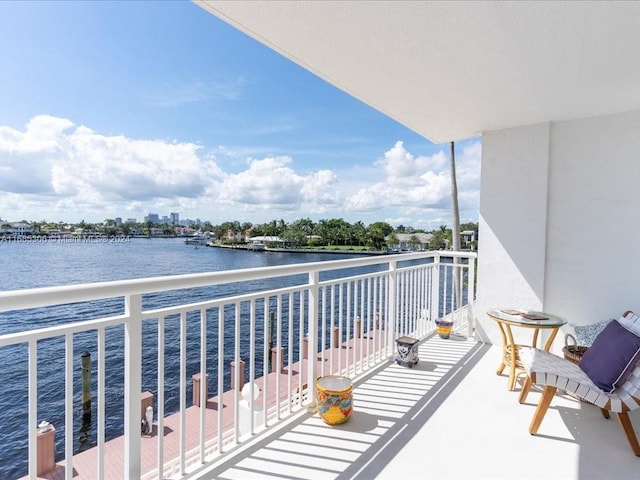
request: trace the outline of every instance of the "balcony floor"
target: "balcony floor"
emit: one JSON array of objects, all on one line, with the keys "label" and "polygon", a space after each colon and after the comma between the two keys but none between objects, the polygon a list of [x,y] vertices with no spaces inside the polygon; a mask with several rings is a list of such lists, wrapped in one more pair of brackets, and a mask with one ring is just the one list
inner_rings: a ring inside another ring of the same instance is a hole
[{"label": "balcony floor", "polygon": [[[536,437],[527,432],[540,392],[532,391],[525,405],[518,404],[519,388],[512,392],[507,390],[507,376],[495,374],[502,348],[470,342],[460,337],[444,340],[434,336],[420,346],[420,364],[411,369],[390,363],[357,383],[354,392],[354,413],[346,424],[332,427],[324,424],[316,414],[302,414],[284,426],[242,447],[219,462],[194,474],[191,478],[212,479],[372,479],[446,478],[451,479],[571,479],[638,478],[640,458],[634,456],[615,417],[605,420],[599,410],[565,395],[556,395]],[[636,430],[640,433],[640,412],[633,412],[630,416]]]}]

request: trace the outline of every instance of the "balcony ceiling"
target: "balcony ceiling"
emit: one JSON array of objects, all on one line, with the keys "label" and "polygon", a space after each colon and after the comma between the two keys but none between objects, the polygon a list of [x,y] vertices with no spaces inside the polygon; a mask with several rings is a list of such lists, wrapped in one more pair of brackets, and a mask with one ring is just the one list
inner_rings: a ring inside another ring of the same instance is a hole
[{"label": "balcony ceiling", "polygon": [[640,2],[534,2],[342,1],[195,1],[203,8],[332,84],[436,143],[477,136],[486,131],[550,121],[559,121],[640,109]]}]

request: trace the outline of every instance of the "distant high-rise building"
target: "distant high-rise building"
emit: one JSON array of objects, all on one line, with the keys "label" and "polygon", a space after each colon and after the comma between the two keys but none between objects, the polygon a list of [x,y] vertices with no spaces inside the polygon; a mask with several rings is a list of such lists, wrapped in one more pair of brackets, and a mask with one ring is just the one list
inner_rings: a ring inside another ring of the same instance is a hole
[{"label": "distant high-rise building", "polygon": [[146,216],[145,217],[145,222],[150,222],[155,224],[159,223],[159,215],[155,213],[150,213]]},{"label": "distant high-rise building", "polygon": [[163,216],[162,217],[162,223],[166,225],[168,225],[170,222],[169,217],[165,215]]},{"label": "distant high-rise building", "polygon": [[177,212],[171,212],[170,215],[170,224],[173,225],[179,225],[179,213]]},{"label": "distant high-rise building", "polygon": [[121,225],[122,223],[122,218],[120,217],[116,217],[114,220],[116,224],[117,225]]},{"label": "distant high-rise building", "polygon": [[127,223],[137,223],[137,219],[135,218],[127,218]]}]

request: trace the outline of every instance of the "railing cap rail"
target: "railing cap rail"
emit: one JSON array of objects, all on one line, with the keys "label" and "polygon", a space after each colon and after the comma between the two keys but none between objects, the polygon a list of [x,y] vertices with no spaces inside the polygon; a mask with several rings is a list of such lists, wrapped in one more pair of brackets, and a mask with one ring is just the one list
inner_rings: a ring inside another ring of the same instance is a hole
[{"label": "railing cap rail", "polygon": [[154,277],[36,288],[0,292],[0,312],[78,302],[181,289],[252,280],[343,269],[371,265],[395,263],[403,261],[425,258],[476,258],[475,252],[434,251],[376,256],[265,267]]}]

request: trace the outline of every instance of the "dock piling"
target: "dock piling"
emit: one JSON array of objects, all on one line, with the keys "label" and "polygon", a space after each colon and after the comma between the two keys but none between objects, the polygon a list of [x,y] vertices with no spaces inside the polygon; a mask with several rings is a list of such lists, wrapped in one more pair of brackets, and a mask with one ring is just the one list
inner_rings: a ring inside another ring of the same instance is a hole
[{"label": "dock piling", "polygon": [[[279,347],[273,347],[271,350],[271,372],[275,372],[282,373],[284,369],[283,370],[284,352],[284,347],[277,348]],[[278,365],[278,354],[280,360]]]},{"label": "dock piling", "polygon": [[337,327],[333,327],[332,334],[332,348],[338,348],[340,347],[339,340],[339,328]]},{"label": "dock piling", "polygon": [[91,355],[88,351],[84,351],[81,356],[82,387],[82,399],[83,415],[91,415]]},{"label": "dock piling", "polygon": [[201,376],[200,372],[196,374],[192,375],[193,387],[192,397],[192,401],[193,405],[200,407],[201,405],[201,388],[205,388],[205,398],[208,398],[208,391],[209,375],[210,374],[206,373],[204,382],[202,382]]},{"label": "dock piling", "polygon": [[41,476],[51,471],[55,468],[55,434],[56,430],[53,425],[43,420],[38,426],[37,439],[37,476]]},{"label": "dock piling", "polygon": [[309,341],[308,334],[305,334],[303,338],[302,350],[302,354],[301,359],[307,359],[308,357],[308,351]]},{"label": "dock piling", "polygon": [[274,312],[270,312],[270,319],[269,336],[268,335],[269,342],[269,348],[273,348],[273,336],[275,320],[275,316]]},{"label": "dock piling", "polygon": [[239,381],[237,389],[241,391],[243,389],[245,380],[245,363],[242,359],[238,362],[232,361],[230,365],[231,365],[231,390],[235,389],[235,371],[237,366],[239,370]]}]

